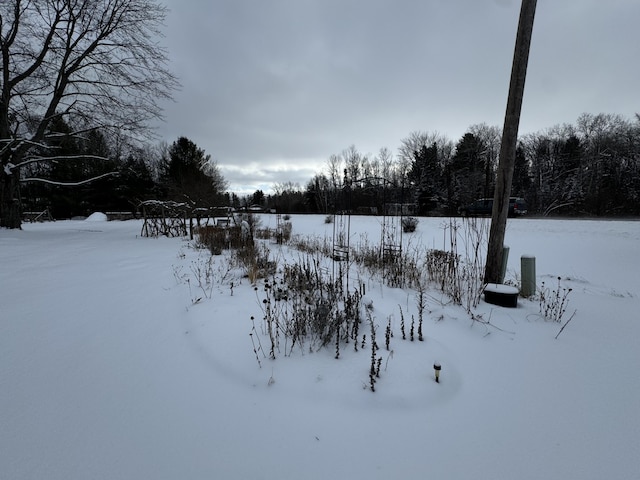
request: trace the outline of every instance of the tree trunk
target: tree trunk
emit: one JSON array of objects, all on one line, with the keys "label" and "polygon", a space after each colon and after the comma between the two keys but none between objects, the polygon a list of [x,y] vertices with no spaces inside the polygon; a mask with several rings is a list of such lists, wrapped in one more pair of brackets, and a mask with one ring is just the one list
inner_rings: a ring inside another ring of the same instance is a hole
[{"label": "tree trunk", "polygon": [[519,22],[514,53],[509,91],[503,131],[492,214],[492,218],[485,271],[485,283],[499,283],[501,279],[501,267],[505,233],[509,207],[509,203],[515,160],[518,132],[530,46],[537,0],[522,0]]},{"label": "tree trunk", "polygon": [[19,168],[14,168],[9,175],[3,169],[0,173],[0,227],[4,228],[21,229],[21,210],[19,174]]}]

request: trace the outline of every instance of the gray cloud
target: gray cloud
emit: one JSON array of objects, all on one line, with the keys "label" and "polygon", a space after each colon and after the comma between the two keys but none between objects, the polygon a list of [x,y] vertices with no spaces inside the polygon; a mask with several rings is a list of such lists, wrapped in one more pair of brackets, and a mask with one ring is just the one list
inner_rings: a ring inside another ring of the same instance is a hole
[{"label": "gray cloud", "polygon": [[[322,168],[327,158],[352,144],[364,153],[375,154],[383,145],[395,151],[401,140],[414,130],[438,131],[455,141],[474,123],[502,125],[520,2],[513,0],[370,0],[366,2],[351,0],[248,0],[188,1],[168,0],[167,36],[165,40],[183,87],[166,109],[167,122],[159,130],[167,142],[185,134],[216,159],[234,191],[268,190],[272,182],[292,181],[303,184]],[[640,17],[640,5],[634,0],[568,0],[561,2],[538,0],[520,133],[531,132],[574,120],[583,112],[632,114],[639,109],[637,93],[640,34],[634,22]]]}]

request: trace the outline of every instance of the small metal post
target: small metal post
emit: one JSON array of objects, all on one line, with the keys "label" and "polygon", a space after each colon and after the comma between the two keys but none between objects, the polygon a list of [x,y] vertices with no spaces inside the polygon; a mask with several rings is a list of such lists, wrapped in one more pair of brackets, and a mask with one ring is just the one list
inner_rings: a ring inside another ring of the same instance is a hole
[{"label": "small metal post", "polygon": [[435,362],[433,366],[435,374],[435,380],[438,384],[439,382],[439,378],[441,369],[441,365],[437,362]]}]

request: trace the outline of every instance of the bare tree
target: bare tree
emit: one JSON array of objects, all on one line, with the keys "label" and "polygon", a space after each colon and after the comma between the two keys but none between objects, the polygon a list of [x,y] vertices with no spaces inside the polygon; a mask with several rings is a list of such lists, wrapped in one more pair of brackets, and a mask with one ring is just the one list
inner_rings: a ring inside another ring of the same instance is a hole
[{"label": "bare tree", "polygon": [[352,144],[342,152],[342,157],[344,161],[345,165],[345,174],[349,182],[353,182],[359,180],[362,176],[362,170],[361,170],[363,155],[357,150],[356,146]]},{"label": "bare tree", "polygon": [[365,175],[371,177],[382,178],[382,165],[378,156],[374,156],[374,157],[367,161],[368,162],[364,165]]},{"label": "bare tree", "polygon": [[452,156],[453,144],[446,136],[441,134],[436,131],[432,132],[412,131],[407,138],[401,139],[401,144],[398,150],[398,162],[400,170],[405,172],[409,172],[416,158],[416,154],[424,148],[428,148],[435,144],[439,152],[441,152],[443,162],[447,160]]},{"label": "bare tree", "polygon": [[151,0],[1,0],[0,5],[0,162],[0,227],[20,228],[20,169],[30,163],[49,161],[56,158],[56,151],[46,150],[48,137],[60,134],[50,130],[52,119],[60,118],[72,119],[76,129],[72,134],[79,135],[91,129],[113,130],[136,139],[148,132],[148,121],[161,117],[160,101],[168,98],[177,86],[177,80],[167,68],[168,59],[166,51],[157,44],[167,9]]},{"label": "bare tree", "polygon": [[496,283],[500,280],[502,255],[513,175],[517,144],[517,139],[530,47],[537,0],[522,0],[521,8],[514,52],[509,90],[502,137],[494,199],[485,273],[485,281],[489,283]]},{"label": "bare tree", "polygon": [[343,161],[342,157],[338,155],[332,154],[327,161],[327,167],[328,177],[330,181],[331,189],[336,190],[342,188],[343,173],[342,171],[343,165]]},{"label": "bare tree", "polygon": [[379,164],[379,173],[376,175],[388,180],[390,180],[393,161],[393,155],[390,150],[386,147],[381,147],[376,158],[376,159]]},{"label": "bare tree", "polygon": [[483,153],[484,161],[484,189],[483,196],[487,197],[491,195],[495,176],[495,172],[498,162],[498,153],[500,148],[501,136],[502,133],[499,126],[490,126],[485,123],[472,125],[468,131],[477,137],[481,141],[485,148]]},{"label": "bare tree", "polygon": [[307,185],[306,194],[309,201],[318,213],[328,213],[329,209],[331,194],[331,185],[329,179],[323,174],[316,174],[309,182]]}]

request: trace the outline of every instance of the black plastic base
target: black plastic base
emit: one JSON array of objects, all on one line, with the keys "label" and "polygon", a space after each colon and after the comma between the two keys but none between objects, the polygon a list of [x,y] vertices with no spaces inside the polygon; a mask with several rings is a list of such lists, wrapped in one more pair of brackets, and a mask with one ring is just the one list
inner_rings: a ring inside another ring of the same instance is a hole
[{"label": "black plastic base", "polygon": [[490,284],[485,287],[484,294],[486,303],[488,303],[510,308],[516,308],[519,292],[517,288],[499,284]]}]

